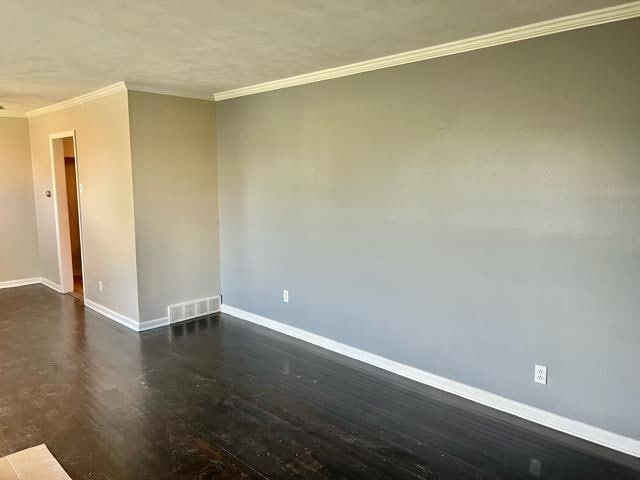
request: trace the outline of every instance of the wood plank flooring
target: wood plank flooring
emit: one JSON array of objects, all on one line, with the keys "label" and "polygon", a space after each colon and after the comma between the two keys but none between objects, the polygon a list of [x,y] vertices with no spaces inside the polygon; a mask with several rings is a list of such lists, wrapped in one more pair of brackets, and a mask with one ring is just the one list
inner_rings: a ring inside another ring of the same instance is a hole
[{"label": "wood plank flooring", "polygon": [[60,295],[40,285],[0,290],[0,457],[44,442],[74,480],[252,478],[349,479],[558,479],[567,480],[640,479],[640,461],[509,416],[222,314],[138,335],[85,308],[68,295]]}]

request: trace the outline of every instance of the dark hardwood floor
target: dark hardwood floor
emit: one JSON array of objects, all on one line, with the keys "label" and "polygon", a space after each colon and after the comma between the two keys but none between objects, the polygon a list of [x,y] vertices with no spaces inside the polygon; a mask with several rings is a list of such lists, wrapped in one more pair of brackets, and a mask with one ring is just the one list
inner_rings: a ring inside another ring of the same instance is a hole
[{"label": "dark hardwood floor", "polygon": [[640,461],[486,408],[222,314],[138,335],[83,307],[67,295],[58,295],[42,285],[0,290],[0,456],[45,442],[73,479],[334,478],[517,479],[640,479]]}]

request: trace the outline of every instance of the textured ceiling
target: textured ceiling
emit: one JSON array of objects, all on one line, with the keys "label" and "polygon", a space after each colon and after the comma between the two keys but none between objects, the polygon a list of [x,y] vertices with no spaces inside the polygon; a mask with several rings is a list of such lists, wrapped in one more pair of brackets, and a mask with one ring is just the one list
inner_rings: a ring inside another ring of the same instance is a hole
[{"label": "textured ceiling", "polygon": [[128,1],[112,0],[3,0],[0,18],[0,103],[10,112],[23,112],[71,98],[122,80],[140,88],[211,98],[213,93],[460,39],[622,3],[618,0],[246,0],[181,0]]}]

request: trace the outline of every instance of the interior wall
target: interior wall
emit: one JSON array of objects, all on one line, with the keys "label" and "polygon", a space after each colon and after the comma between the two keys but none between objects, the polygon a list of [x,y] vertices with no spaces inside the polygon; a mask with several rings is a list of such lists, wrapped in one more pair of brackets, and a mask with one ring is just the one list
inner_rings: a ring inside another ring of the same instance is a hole
[{"label": "interior wall", "polygon": [[[52,190],[51,163],[49,148],[49,134],[76,129],[77,162],[79,182],[82,186],[81,205],[85,283],[85,298],[133,320],[138,320],[138,305],[131,161],[127,92],[123,91],[83,104],[29,119],[42,276],[57,284],[59,280],[57,247],[53,200],[45,196],[45,191]],[[98,292],[98,280],[103,282],[103,292]]]},{"label": "interior wall", "polygon": [[33,179],[30,149],[28,123],[27,119],[0,117],[0,282],[7,282],[31,278],[40,277],[38,243],[33,188]]},{"label": "interior wall", "polygon": [[194,299],[220,295],[219,264],[218,199],[215,133],[215,102],[139,92],[129,91],[129,100],[137,256],[137,265],[141,322],[166,317],[168,305]]},{"label": "interior wall", "polygon": [[[217,116],[220,186],[221,274],[225,304],[256,313],[418,368],[640,440],[640,418],[637,414],[640,323],[640,88],[640,19],[578,30],[343,78],[218,102]],[[542,386],[533,382],[534,363],[549,367],[549,385]],[[289,303],[282,303],[283,289],[289,289]]]}]

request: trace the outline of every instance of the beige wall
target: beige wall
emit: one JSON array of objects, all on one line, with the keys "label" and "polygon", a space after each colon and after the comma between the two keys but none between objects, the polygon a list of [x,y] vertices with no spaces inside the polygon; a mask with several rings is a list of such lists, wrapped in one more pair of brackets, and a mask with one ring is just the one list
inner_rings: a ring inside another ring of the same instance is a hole
[{"label": "beige wall", "polygon": [[166,317],[166,309],[169,304],[200,298],[220,295],[219,266],[217,180],[214,102],[130,91],[129,100],[137,254],[137,264],[141,321]]},{"label": "beige wall", "polygon": [[[57,247],[53,203],[52,199],[45,196],[45,190],[52,190],[51,163],[49,148],[49,134],[75,129],[77,142],[77,161],[79,180],[84,189],[81,198],[81,213],[83,229],[84,270],[87,300],[97,303],[131,319],[138,320],[138,306],[132,181],[127,92],[120,92],[91,102],[41,116],[29,119],[42,276],[55,283],[59,283]],[[103,293],[98,292],[97,284],[100,279],[103,283]]]},{"label": "beige wall", "polygon": [[19,280],[39,276],[38,239],[35,217],[32,168],[30,156],[28,120],[16,118],[0,118],[0,282]]}]

